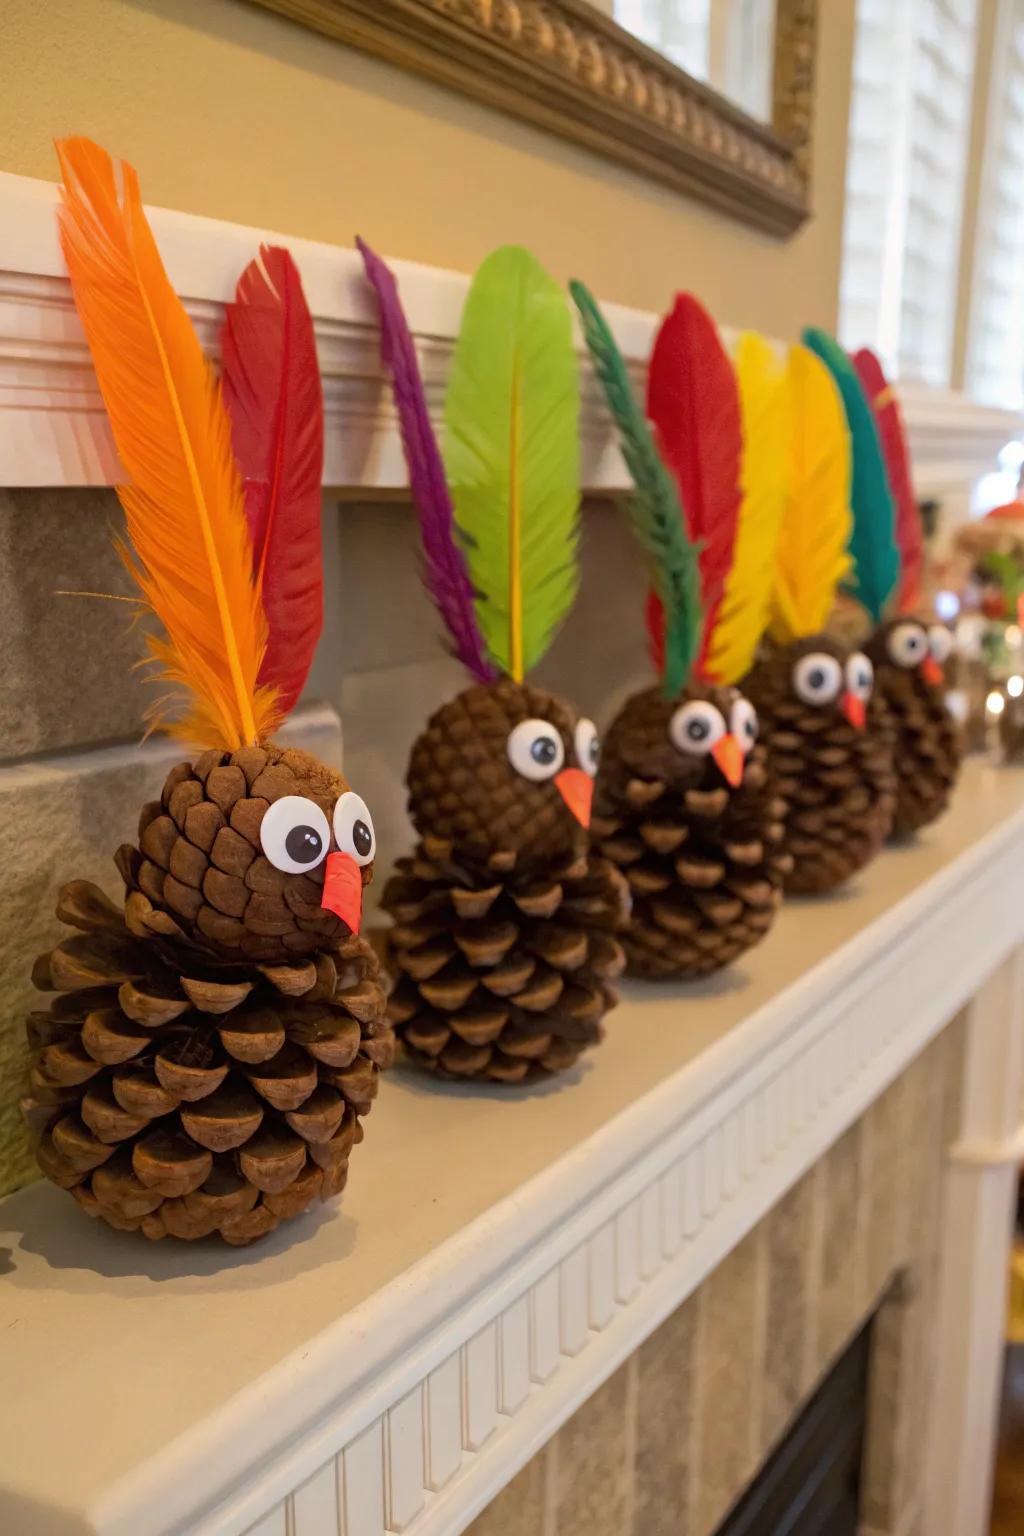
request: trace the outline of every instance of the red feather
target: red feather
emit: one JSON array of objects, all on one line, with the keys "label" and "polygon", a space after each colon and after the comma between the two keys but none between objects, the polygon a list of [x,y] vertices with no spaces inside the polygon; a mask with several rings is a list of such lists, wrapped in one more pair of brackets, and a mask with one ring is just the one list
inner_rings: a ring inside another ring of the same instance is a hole
[{"label": "red feather", "polygon": [[[646,412],[656,431],[663,458],[676,479],[691,538],[701,544],[700,563],[704,624],[698,669],[703,663],[731,565],[741,500],[742,427],[739,395],[733,368],[710,315],[691,294],[680,294],[658,331],[649,365]],[[654,653],[663,625],[657,597],[648,600],[648,627]]]},{"label": "red feather", "polygon": [[284,715],[294,707],[305,683],[322,627],[323,599],[320,492],[323,463],[323,404],[313,325],[296,266],[286,249],[265,245],[239,278],[234,302],[228,305],[222,337],[223,395],[231,419],[233,451],[245,486],[245,503],[253,547],[255,567],[269,627],[269,641],[258,681],[275,689]]},{"label": "red feather", "polygon": [[899,403],[876,355],[869,349],[861,349],[852,357],[858,378],[871,405],[879,435],[890,488],[896,507],[895,533],[901,564],[898,611],[906,613],[915,611],[919,607],[924,559],[924,535],[920,513],[913,488],[909,448]]}]

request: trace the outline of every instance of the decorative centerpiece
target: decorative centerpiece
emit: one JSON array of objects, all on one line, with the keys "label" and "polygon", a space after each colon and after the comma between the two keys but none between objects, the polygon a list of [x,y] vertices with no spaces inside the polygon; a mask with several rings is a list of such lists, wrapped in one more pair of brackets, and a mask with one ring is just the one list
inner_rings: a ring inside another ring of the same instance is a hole
[{"label": "decorative centerpiece", "polygon": [[421,524],[425,581],[474,684],[435,712],[413,747],[407,776],[410,815],[421,841],[385,888],[383,905],[395,922],[388,937],[397,979],[388,1012],[412,1060],[444,1076],[519,1084],[565,1069],[601,1038],[603,1016],[616,999],[610,983],[623,967],[623,952],[612,932],[624,922],[628,900],[624,883],[608,861],[588,855],[586,837],[599,749],[596,728],[568,704],[526,681],[573,601],[576,589],[579,499],[578,378],[568,307],[559,288],[525,249],[503,247],[481,265],[467,298],[446,399],[444,463],[432,433],[414,348],[391,271],[365,245],[360,248],[380,305],[384,361],[393,382],[412,488]]},{"label": "decorative centerpiece", "polygon": [[36,963],[34,984],[56,994],[48,1010],[30,1015],[31,1095],[24,1106],[43,1172],[89,1212],[116,1228],[193,1239],[216,1233],[230,1244],[246,1244],[345,1184],[349,1157],[393,1049],[375,955],[359,934],[362,887],[371,877],[375,846],[370,812],[340,775],[304,752],[273,744],[271,737],[301,692],[319,633],[322,599],[319,517],[323,411],[311,321],[288,253],[266,247],[243,276],[224,334],[224,398],[162,267],[130,165],[117,168],[98,146],[74,138],[58,146],[64,183],[60,234],[76,300],[127,481],[119,490],[133,552],[124,556],[166,637],[148,641],[161,678],[187,695],[186,714],[171,718],[162,699],[150,722],[205,749],[169,772],[160,800],[142,808],[137,844],[122,846],[115,858],[127,891],[122,909],[87,882],[73,881],[61,893],[57,916],[76,931]]},{"label": "decorative centerpiece", "polygon": [[745,680],[744,687],[758,711],[768,751],[773,782],[786,805],[784,848],[793,861],[784,888],[797,893],[825,893],[840,886],[874,857],[889,834],[896,796],[891,731],[884,703],[873,694],[873,667],[867,656],[824,633],[838,584],[849,568],[851,472],[850,442],[841,398],[826,366],[810,349],[798,346],[789,351],[789,476],[781,530],[776,548],[770,645]]},{"label": "decorative centerpiece", "polygon": [[944,669],[953,648],[953,635],[944,625],[919,618],[924,541],[919,508],[913,492],[908,444],[898,402],[875,355],[865,348],[853,358],[856,376],[873,416],[895,509],[897,568],[887,591],[875,589],[866,605],[876,627],[865,648],[875,667],[875,687],[887,705],[895,732],[896,803],[892,830],[897,836],[911,835],[936,819],[947,807],[959,770],[962,753],[961,733],[948,708]]},{"label": "decorative centerpiece", "polygon": [[622,868],[633,894],[632,916],[623,941],[631,974],[663,978],[701,975],[723,966],[764,937],[772,922],[790,860],[782,849],[781,807],[771,794],[755,709],[735,683],[747,671],[768,617],[771,588],[768,576],[782,511],[786,407],[785,380],[767,343],[751,334],[740,343],[737,381],[713,323],[693,298],[682,295],[662,328],[651,360],[648,413],[658,430],[657,447],[610,331],[587,288],[576,282],[571,287],[598,376],[621,434],[622,450],[636,487],[630,506],[631,524],[648,557],[654,591],[649,612],[653,659],[663,682],[629,698],[605,734],[593,830],[598,851]]}]

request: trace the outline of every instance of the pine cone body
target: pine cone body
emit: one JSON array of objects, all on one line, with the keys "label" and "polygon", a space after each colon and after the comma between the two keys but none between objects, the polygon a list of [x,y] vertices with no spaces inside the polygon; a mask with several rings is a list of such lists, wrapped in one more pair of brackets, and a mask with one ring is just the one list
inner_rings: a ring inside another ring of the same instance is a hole
[{"label": "pine cone body", "polygon": [[1000,691],[1003,699],[1003,710],[998,719],[998,732],[1000,749],[1004,763],[1013,764],[1024,761],[1024,697],[1010,695],[1004,689]]},{"label": "pine cone body", "polygon": [[741,784],[732,788],[711,756],[694,756],[680,751],[669,736],[672,715],[689,700],[704,700],[715,706],[727,723],[739,696],[735,690],[694,685],[672,701],[654,687],[629,698],[604,737],[592,834],[597,852],[623,870],[633,898],[629,927],[622,936],[629,974],[655,978],[698,976],[722,967],[762,939],[774,919],[789,862],[781,848],[783,833],[780,808],[769,791],[765,750],[758,742],[747,752]]},{"label": "pine cone body", "polygon": [[628,898],[623,880],[605,861],[587,857],[585,829],[570,811],[557,766],[542,779],[526,777],[510,761],[510,735],[531,720],[543,724],[577,790],[592,771],[578,762],[581,723],[569,707],[538,688],[505,680],[467,689],[435,714],[412,750],[408,778],[410,812],[421,839],[414,856],[399,861],[382,903],[395,922],[387,940],[397,982],[389,1002],[389,1017],[413,1061],[444,1076],[520,1084],[567,1068],[602,1035],[602,1016],[617,1000],[610,983],[624,966],[623,952],[613,933],[625,920]]},{"label": "pine cone body", "polygon": [[743,682],[743,689],[757,708],[773,791],[783,803],[785,834],[780,848],[792,858],[792,868],[783,880],[786,893],[823,894],[840,886],[873,859],[889,835],[895,803],[895,776],[892,753],[892,731],[884,701],[874,692],[867,702],[865,726],[859,729],[843,714],[841,694],[824,705],[805,702],[794,689],[794,673],[798,662],[815,654],[834,658],[844,673],[851,654],[831,637],[818,635],[769,651]]},{"label": "pine cone body", "polygon": [[[938,818],[946,810],[959,770],[962,752],[960,733],[946,705],[944,684],[928,680],[920,665],[904,666],[896,664],[888,652],[888,640],[895,628],[910,629],[913,621],[898,619],[880,627],[865,648],[874,665],[874,688],[886,705],[895,736],[894,761],[896,776],[896,803],[891,833],[899,837],[911,835]],[[927,632],[922,624],[919,629],[927,645]]]},{"label": "pine cone body", "polygon": [[[48,1011],[30,1015],[31,1097],[24,1106],[43,1174],[73,1194],[84,1209],[116,1228],[191,1239],[217,1233],[231,1244],[245,1244],[273,1230],[279,1221],[344,1188],[350,1154],[395,1049],[373,950],[312,898],[323,870],[282,876],[260,850],[259,819],[251,807],[302,792],[326,808],[346,789],[343,780],[304,754],[271,748],[262,753],[209,754],[171,770],[159,804],[145,807],[140,822],[140,848],[123,847],[117,861],[128,886],[123,913],[94,886],[75,881],[63,890],[57,916],[79,931],[38,960],[32,977],[39,989],[58,993]],[[244,779],[243,764],[253,771],[250,793],[226,805],[230,768]],[[280,769],[276,784],[264,776],[269,766]]]}]

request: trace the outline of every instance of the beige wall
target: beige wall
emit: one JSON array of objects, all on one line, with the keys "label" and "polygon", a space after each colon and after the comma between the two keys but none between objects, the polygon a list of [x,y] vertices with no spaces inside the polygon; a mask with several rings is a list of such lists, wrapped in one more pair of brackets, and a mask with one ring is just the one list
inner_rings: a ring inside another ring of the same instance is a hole
[{"label": "beige wall", "polygon": [[148,201],[347,245],[359,230],[389,254],[468,271],[496,244],[512,239],[530,244],[558,276],[582,275],[606,298],[661,309],[675,287],[693,286],[724,321],[793,336],[804,323],[832,324],[835,316],[854,0],[822,0],[814,191],[815,218],[791,241],[775,241],[546,134],[501,116],[236,0],[2,0],[0,10],[0,169],[54,180],[53,136],[86,132],[138,165]]}]

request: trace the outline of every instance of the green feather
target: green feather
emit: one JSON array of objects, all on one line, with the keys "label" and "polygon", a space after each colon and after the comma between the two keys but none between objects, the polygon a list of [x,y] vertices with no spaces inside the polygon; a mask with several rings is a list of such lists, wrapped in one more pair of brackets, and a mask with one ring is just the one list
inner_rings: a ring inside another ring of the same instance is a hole
[{"label": "green feather", "polygon": [[647,420],[634,395],[625,364],[609,328],[588,288],[574,280],[569,288],[580,315],[584,336],[610,411],[619,428],[621,452],[634,482],[635,493],[629,500],[629,510],[634,533],[648,557],[652,582],[665,611],[665,650],[663,682],[666,695],[674,698],[686,684],[699,650],[702,624],[698,546],[689,540],[675,484],[659,455]]},{"label": "green feather", "polygon": [[851,439],[852,461],[851,503],[853,519],[849,550],[854,566],[846,589],[865,607],[876,624],[880,621],[900,579],[900,559],[895,537],[895,508],[873,411],[852,362],[840,345],[826,331],[811,327],[803,332],[804,343],[824,362],[840,391]]},{"label": "green feather", "polygon": [[579,382],[570,311],[563,292],[529,252],[519,247],[502,247],[485,260],[477,272],[466,300],[445,401],[444,460],[457,526],[465,548],[481,633],[494,662],[517,682],[542,657],[573,601],[578,583],[579,457]]}]

